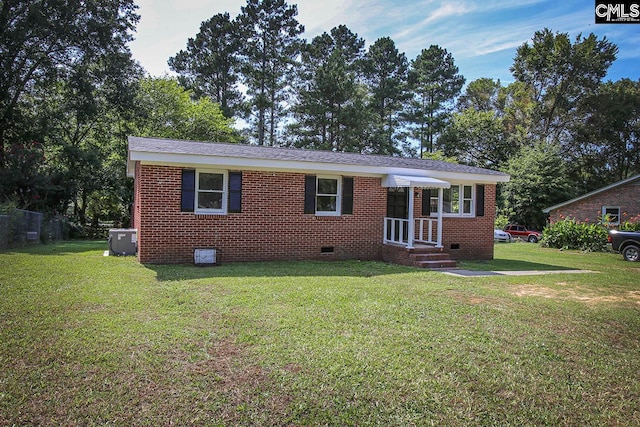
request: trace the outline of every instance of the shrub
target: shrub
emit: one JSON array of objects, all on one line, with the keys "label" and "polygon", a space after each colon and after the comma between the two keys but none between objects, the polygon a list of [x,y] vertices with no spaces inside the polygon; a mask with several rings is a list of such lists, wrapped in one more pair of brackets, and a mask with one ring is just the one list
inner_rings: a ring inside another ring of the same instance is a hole
[{"label": "shrub", "polygon": [[628,220],[625,221],[620,224],[619,229],[623,231],[640,231],[640,215],[633,217]]},{"label": "shrub", "polygon": [[554,223],[545,227],[541,243],[545,247],[563,249],[572,249],[596,252],[604,252],[607,248],[608,231],[602,226],[595,224],[579,223],[572,219],[565,219]]},{"label": "shrub", "polygon": [[494,222],[494,227],[497,229],[503,229],[510,223],[510,219],[508,216],[501,214],[497,215]]}]

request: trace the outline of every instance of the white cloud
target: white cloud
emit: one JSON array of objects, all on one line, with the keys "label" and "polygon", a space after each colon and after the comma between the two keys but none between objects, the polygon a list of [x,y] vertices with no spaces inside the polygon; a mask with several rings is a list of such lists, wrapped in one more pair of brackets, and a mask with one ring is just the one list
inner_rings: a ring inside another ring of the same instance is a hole
[{"label": "white cloud", "polygon": [[[456,62],[471,64],[474,60],[485,67],[484,75],[490,76],[508,69],[510,62],[503,63],[509,55],[513,56],[517,47],[530,40],[535,32],[546,27],[553,31],[568,32],[573,38],[579,33],[587,34],[594,31],[600,38],[605,35],[620,47],[619,58],[640,58],[640,35],[634,25],[594,25],[593,6],[577,0],[461,0],[454,2],[446,0],[337,0],[288,0],[288,4],[297,4],[299,13],[297,19],[306,29],[303,35],[308,40],[342,23],[370,44],[380,37],[389,36],[395,41],[399,49],[411,60],[423,49],[435,43],[451,52]],[[141,17],[135,41],[131,45],[134,56],[152,75],[161,75],[168,71],[167,60],[185,47],[188,38],[196,36],[201,22],[218,13],[229,12],[232,17],[237,16],[247,0],[137,0]],[[498,57],[502,62],[498,63],[486,59]]]}]

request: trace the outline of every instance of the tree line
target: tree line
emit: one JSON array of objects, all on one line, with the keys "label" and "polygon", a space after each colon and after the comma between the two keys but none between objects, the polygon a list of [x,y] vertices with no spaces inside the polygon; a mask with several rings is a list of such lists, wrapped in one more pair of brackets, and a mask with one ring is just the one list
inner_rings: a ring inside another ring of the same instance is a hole
[{"label": "tree line", "polygon": [[271,145],[364,153],[435,158],[506,171],[513,179],[500,188],[500,212],[525,225],[543,226],[541,209],[640,172],[638,141],[640,82],[624,79],[615,82],[603,81],[619,50],[606,38],[558,33],[543,28],[517,50],[511,70],[515,82],[506,85],[489,77],[466,83],[448,50],[434,44],[409,61],[388,36],[370,44],[342,24],[307,41],[302,38],[305,29],[297,20],[297,7],[282,0],[249,0],[236,18],[224,12],[203,21],[197,34],[167,62],[178,77],[150,78],[132,58],[128,46],[139,18],[133,0],[1,0],[0,5],[0,201],[24,208],[70,214],[82,224],[102,218],[126,220],[132,196],[131,183],[125,176],[126,135],[149,136]]}]

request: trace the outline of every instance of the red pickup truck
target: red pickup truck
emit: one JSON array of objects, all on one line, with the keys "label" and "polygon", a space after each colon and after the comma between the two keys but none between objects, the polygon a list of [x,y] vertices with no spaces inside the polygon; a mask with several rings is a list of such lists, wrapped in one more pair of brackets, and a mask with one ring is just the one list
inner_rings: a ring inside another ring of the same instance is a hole
[{"label": "red pickup truck", "polygon": [[610,230],[608,239],[611,244],[613,250],[621,253],[625,260],[635,262],[640,261],[640,232],[623,231],[615,230]]}]

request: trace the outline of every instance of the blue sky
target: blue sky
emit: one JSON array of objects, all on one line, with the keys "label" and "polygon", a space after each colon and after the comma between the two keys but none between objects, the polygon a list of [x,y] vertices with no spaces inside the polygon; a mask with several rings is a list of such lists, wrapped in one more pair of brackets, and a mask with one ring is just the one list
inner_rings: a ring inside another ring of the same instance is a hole
[{"label": "blue sky", "polygon": [[[380,37],[391,36],[400,51],[404,52],[409,60],[416,58],[421,50],[435,44],[449,51],[467,82],[483,77],[500,79],[504,85],[514,81],[510,71],[516,48],[531,39],[535,31],[548,28],[555,32],[568,33],[572,40],[580,33],[587,35],[592,32],[600,38],[605,37],[619,47],[618,58],[611,68],[606,79],[617,80],[623,78],[640,79],[640,24],[595,24],[594,11],[595,5],[593,0],[460,0],[456,1],[438,0],[301,0],[287,2],[298,6],[298,21],[306,27],[303,36],[308,40],[343,23],[364,39],[368,46]],[[137,0],[141,19],[131,49],[134,57],[150,75],[159,76],[171,72],[166,61],[186,46],[188,38],[197,35],[201,22],[218,13],[229,12],[232,17],[237,16],[247,0]]]}]

